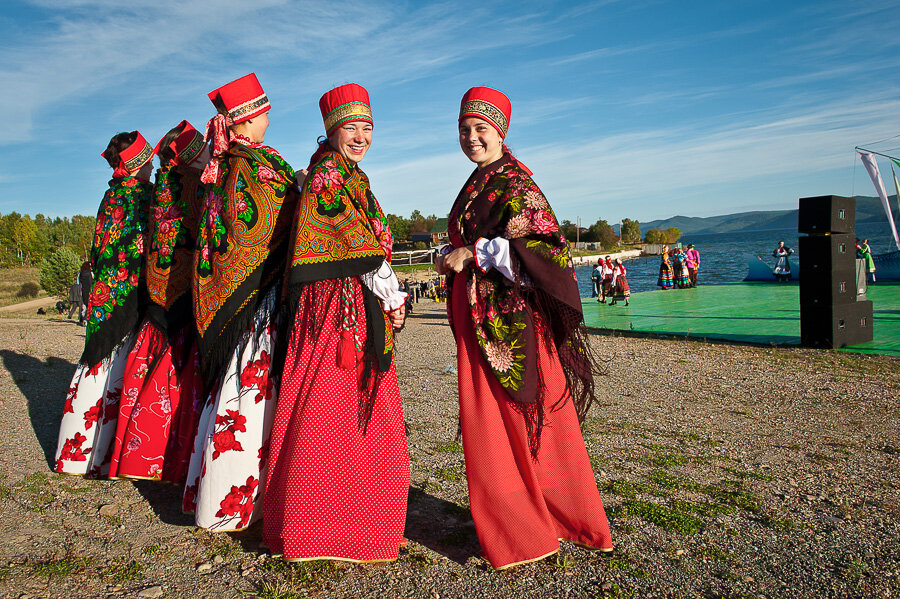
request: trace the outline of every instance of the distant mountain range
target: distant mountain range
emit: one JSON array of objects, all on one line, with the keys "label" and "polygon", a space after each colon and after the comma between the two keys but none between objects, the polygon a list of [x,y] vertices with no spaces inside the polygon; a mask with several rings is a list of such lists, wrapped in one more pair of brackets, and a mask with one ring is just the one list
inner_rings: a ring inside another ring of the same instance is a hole
[{"label": "distant mountain range", "polygon": [[[642,235],[652,228],[664,230],[675,226],[685,235],[707,234],[784,229],[796,230],[798,222],[798,209],[791,210],[755,211],[707,217],[696,217],[676,216],[666,219],[639,223]],[[856,223],[875,222],[887,222],[879,197],[856,196]],[[898,211],[896,196],[890,196],[889,201],[893,211]],[[618,232],[619,227],[613,227]]]}]

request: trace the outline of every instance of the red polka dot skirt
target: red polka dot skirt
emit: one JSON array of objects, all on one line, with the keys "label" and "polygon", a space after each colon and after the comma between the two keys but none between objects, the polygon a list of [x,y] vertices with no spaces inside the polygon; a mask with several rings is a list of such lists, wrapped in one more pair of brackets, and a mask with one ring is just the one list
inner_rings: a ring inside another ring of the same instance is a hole
[{"label": "red polka dot skirt", "polygon": [[[337,349],[340,335],[334,324],[341,309],[339,300],[329,304],[324,325],[308,321],[313,318],[301,298],[281,381],[271,438],[268,479],[263,512],[263,538],[273,553],[291,561],[325,558],[353,561],[379,561],[396,559],[403,537],[410,472],[401,401],[394,365],[383,377],[365,436],[357,427],[358,370],[337,367]],[[316,282],[315,297],[340,297],[339,293],[332,294],[340,280]],[[358,314],[365,315],[358,279],[353,281]],[[365,321],[359,322],[356,331],[361,344],[365,344]],[[322,329],[317,337],[312,331]]]}]

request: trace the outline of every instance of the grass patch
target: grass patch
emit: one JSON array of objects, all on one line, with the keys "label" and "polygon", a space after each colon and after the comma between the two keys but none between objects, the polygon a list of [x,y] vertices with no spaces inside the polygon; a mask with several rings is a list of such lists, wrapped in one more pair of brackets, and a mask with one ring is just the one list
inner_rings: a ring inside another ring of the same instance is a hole
[{"label": "grass patch", "polygon": [[713,543],[711,543],[702,547],[697,551],[697,554],[707,559],[723,561],[730,561],[735,558],[735,554],[725,550]]},{"label": "grass patch", "polygon": [[684,534],[695,534],[704,530],[704,523],[684,509],[685,502],[672,502],[668,507],[651,501],[628,500],[613,510],[615,517],[625,519],[631,517],[636,517],[659,526],[668,531]]},{"label": "grass patch", "polygon": [[628,498],[633,498],[638,494],[650,493],[651,489],[648,485],[624,480],[611,480],[603,484],[603,490],[613,494]]},{"label": "grass patch", "polygon": [[292,586],[281,582],[275,583],[268,581],[263,581],[256,590],[255,595],[260,599],[305,599],[305,596],[301,594]]},{"label": "grass patch", "polygon": [[686,457],[677,454],[671,453],[657,453],[657,454],[647,459],[647,463],[657,468],[668,468],[683,465],[688,462]]},{"label": "grass patch", "polygon": [[435,476],[441,479],[457,482],[461,480],[465,477],[464,470],[462,465],[456,465],[440,468],[434,471]]},{"label": "grass patch", "polygon": [[438,444],[435,448],[435,451],[442,453],[455,454],[463,454],[463,446],[459,443],[455,441],[449,441]]},{"label": "grass patch", "polygon": [[35,574],[53,579],[65,578],[81,571],[89,564],[89,560],[69,555],[61,559],[44,561],[33,565],[32,570]]},{"label": "grass patch", "polygon": [[435,563],[435,560],[430,556],[414,548],[408,547],[400,547],[400,561],[402,561],[409,564],[419,571],[424,572],[428,570],[431,565]]},{"label": "grass patch", "polygon": [[291,592],[295,592],[298,585],[308,588],[320,588],[330,581],[339,577],[344,573],[344,569],[340,568],[333,562],[329,560],[318,560],[292,563],[279,558],[268,558],[258,566],[260,570],[281,575],[293,584],[286,588]]},{"label": "grass patch", "polygon": [[149,556],[155,555],[163,550],[163,545],[159,544],[155,544],[143,548],[142,552],[146,555],[151,555]]},{"label": "grass patch", "polygon": [[130,562],[116,566],[113,570],[110,575],[111,580],[117,584],[123,584],[143,577],[142,567],[140,563],[132,559]]},{"label": "grass patch", "polygon": [[49,479],[45,473],[41,472],[36,472],[25,476],[22,481],[11,487],[0,484],[0,495],[7,497],[12,497],[17,500],[29,510],[34,511],[43,512],[45,508],[55,501],[56,497],[50,487]]},{"label": "grass patch", "polygon": [[202,535],[199,540],[209,552],[209,557],[219,555],[226,559],[230,558],[242,553],[243,551],[239,543],[235,541],[229,536],[201,531],[197,531]]}]

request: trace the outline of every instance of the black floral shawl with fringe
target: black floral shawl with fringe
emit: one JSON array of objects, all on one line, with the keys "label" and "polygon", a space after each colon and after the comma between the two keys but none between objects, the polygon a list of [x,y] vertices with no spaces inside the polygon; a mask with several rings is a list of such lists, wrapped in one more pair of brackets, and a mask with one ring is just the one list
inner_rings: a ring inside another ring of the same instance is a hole
[{"label": "black floral shawl with fringe", "polygon": [[99,208],[91,253],[91,264],[94,283],[90,291],[90,309],[85,334],[86,340],[80,363],[91,368],[109,357],[113,350],[122,343],[126,336],[136,329],[146,302],[142,276],[147,217],[152,191],[152,184],[130,176],[113,178]]},{"label": "black floral shawl with fringe", "polygon": [[[292,227],[290,247],[290,267],[286,281],[289,310],[294,311],[299,307],[315,313],[300,315],[293,313],[289,319],[293,322],[313,322],[317,326],[347,327],[347,322],[326,323],[323,316],[331,302],[347,302],[349,298],[341,297],[351,287],[339,282],[354,277],[360,277],[379,268],[384,260],[390,258],[392,238],[386,219],[370,188],[368,177],[358,166],[334,151],[324,142],[315,154],[302,190]],[[374,407],[374,401],[383,375],[390,369],[393,358],[393,329],[380,301],[366,285],[361,284],[365,310],[366,342],[359,365],[359,429],[365,432]],[[329,280],[336,284],[321,284]]]},{"label": "black floral shawl with fringe", "polygon": [[464,185],[453,206],[448,221],[448,230],[453,248],[473,244],[480,238],[493,239],[501,236],[509,241],[515,280],[511,281],[494,269],[484,272],[476,266],[448,278],[448,285],[465,283],[472,323],[480,350],[491,371],[506,391],[514,405],[525,417],[532,455],[537,456],[546,401],[551,402],[551,409],[567,397],[545,397],[537,355],[538,332],[543,334],[547,343],[552,343],[559,356],[579,420],[583,420],[594,398],[594,375],[599,369],[588,345],[576,278],[567,242],[559,229],[557,220],[545,197],[524,167],[506,151],[501,158],[483,169],[476,169]]},{"label": "black floral shawl with fringe", "polygon": [[295,173],[274,149],[267,146],[233,141],[227,151],[213,160],[222,160],[216,181],[207,187],[194,260],[193,303],[203,373],[207,383],[212,383],[223,371],[235,348],[246,339],[251,321],[269,290],[280,283],[284,272],[291,218],[298,194]]}]

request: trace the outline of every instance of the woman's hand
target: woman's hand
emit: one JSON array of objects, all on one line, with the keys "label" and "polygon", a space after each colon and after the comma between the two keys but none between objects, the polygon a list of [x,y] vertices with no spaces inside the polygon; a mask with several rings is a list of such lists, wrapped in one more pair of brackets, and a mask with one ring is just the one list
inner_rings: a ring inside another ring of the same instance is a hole
[{"label": "woman's hand", "polygon": [[401,307],[387,313],[392,325],[393,329],[398,330],[402,329],[405,323],[406,310],[406,306],[404,303]]},{"label": "woman's hand", "polygon": [[456,249],[444,256],[438,271],[440,275],[440,269],[443,269],[445,273],[452,271],[458,273],[462,271],[475,261],[473,245],[461,247]]}]

